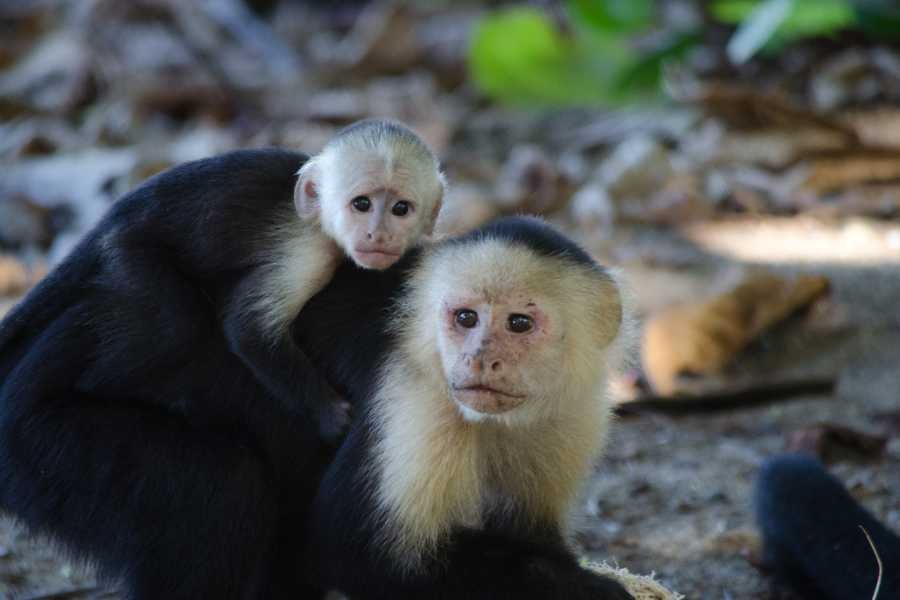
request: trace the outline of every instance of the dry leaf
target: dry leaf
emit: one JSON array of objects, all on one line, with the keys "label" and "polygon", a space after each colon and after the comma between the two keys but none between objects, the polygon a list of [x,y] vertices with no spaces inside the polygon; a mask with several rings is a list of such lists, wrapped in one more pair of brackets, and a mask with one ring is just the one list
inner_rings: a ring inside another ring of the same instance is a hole
[{"label": "dry leaf", "polygon": [[886,106],[872,109],[849,111],[842,115],[842,121],[855,130],[862,143],[869,147],[893,148],[900,149],[900,108]]},{"label": "dry leaf", "polygon": [[900,181],[900,153],[892,154],[870,154],[863,152],[838,157],[814,159],[810,166],[809,176],[803,186],[805,190],[813,194],[821,195],[850,186],[869,183],[888,182]]},{"label": "dry leaf", "polygon": [[28,287],[29,278],[28,271],[22,263],[14,258],[7,256],[0,256],[0,296],[14,296],[22,294]]},{"label": "dry leaf", "polygon": [[736,163],[760,165],[775,169],[781,169],[794,163],[805,156],[840,151],[847,148],[846,134],[832,130],[823,128],[785,126],[780,128],[768,128],[751,131],[730,131],[723,136],[716,148],[713,159],[715,163],[724,164]]},{"label": "dry leaf", "polygon": [[689,87],[682,90],[676,90],[679,100],[699,104],[709,113],[720,117],[738,129],[757,129],[775,126],[793,129],[819,129],[829,131],[844,137],[848,145],[856,144],[858,140],[854,130],[841,122],[821,116],[808,109],[796,105],[785,96],[777,93],[761,91],[747,87],[719,82],[708,82]]},{"label": "dry leaf", "polygon": [[22,295],[36,283],[41,278],[46,274],[47,270],[46,266],[42,264],[31,269],[14,257],[4,255],[0,255],[0,297],[13,297]]},{"label": "dry leaf", "polygon": [[642,364],[648,379],[657,393],[668,395],[676,391],[676,380],[680,374],[714,374],[730,363],[735,356],[764,331],[826,293],[829,286],[827,278],[815,276],[801,276],[794,279],[787,279],[768,273],[757,273],[749,276],[731,290],[701,303],[678,305],[663,310],[649,319],[644,328],[642,346]]}]

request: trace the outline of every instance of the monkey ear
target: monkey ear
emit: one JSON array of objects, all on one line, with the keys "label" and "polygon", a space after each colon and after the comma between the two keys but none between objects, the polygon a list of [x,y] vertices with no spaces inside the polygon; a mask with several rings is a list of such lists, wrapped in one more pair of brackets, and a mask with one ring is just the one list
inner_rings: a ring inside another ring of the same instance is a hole
[{"label": "monkey ear", "polygon": [[599,342],[602,346],[607,346],[616,338],[623,323],[623,309],[621,291],[614,277],[604,274],[604,281],[597,299],[595,312]]},{"label": "monkey ear", "polygon": [[428,237],[432,235],[442,206],[443,190],[438,197],[426,224],[424,232]]},{"label": "monkey ear", "polygon": [[320,213],[320,201],[319,186],[315,179],[318,172],[314,165],[307,164],[299,171],[298,176],[294,191],[294,204],[297,212],[301,219],[308,220],[312,220],[318,217]]}]

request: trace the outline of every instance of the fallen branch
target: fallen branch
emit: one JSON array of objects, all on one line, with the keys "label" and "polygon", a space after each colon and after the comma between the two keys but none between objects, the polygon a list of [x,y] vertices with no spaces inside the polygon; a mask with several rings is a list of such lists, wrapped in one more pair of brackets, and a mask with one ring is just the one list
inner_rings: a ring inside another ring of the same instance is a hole
[{"label": "fallen branch", "polygon": [[832,378],[812,378],[753,385],[733,390],[711,391],[688,395],[665,396],[648,394],[615,406],[616,413],[621,415],[638,414],[645,412],[658,412],[674,414],[698,414],[753,407],[811,395],[833,395],[836,385],[836,380]]}]

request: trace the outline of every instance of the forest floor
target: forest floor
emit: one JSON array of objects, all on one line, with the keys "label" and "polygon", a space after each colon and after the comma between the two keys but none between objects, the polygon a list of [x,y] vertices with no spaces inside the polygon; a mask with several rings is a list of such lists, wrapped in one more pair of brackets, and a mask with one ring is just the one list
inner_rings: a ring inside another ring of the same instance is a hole
[{"label": "forest floor", "polygon": [[[878,107],[853,105],[859,73],[842,80],[838,61],[881,52],[879,61],[853,63],[876,79],[885,48],[832,49],[803,72],[844,93],[846,103],[822,108],[796,89],[798,78],[777,64],[763,65],[751,81],[767,92],[746,87],[747,73],[732,73],[735,82],[710,84],[682,102],[644,110],[517,111],[493,106],[466,84],[463,61],[466,33],[479,10],[464,8],[418,14],[387,9],[366,16],[379,26],[361,27],[344,15],[291,14],[271,21],[285,47],[248,42],[198,10],[169,15],[177,28],[154,22],[160,14],[97,1],[88,13],[45,8],[63,3],[36,3],[35,14],[0,15],[18,28],[0,47],[0,234],[0,315],[77,240],[116,197],[162,167],[239,147],[280,146],[314,152],[337,127],[367,115],[398,117],[416,127],[443,157],[452,185],[441,227],[446,234],[462,231],[500,213],[541,213],[583,244],[599,260],[623,270],[637,317],[646,324],[675,305],[702,303],[760,271],[786,277],[825,276],[831,291],[750,340],[693,400],[640,404],[650,393],[636,346],[634,366],[616,382],[616,398],[623,403],[607,448],[580,502],[577,543],[586,556],[650,574],[692,600],[760,600],[775,598],[764,575],[753,564],[759,546],[752,516],[753,479],[766,458],[798,446],[818,454],[859,500],[890,527],[900,532],[900,179],[900,115],[896,87],[886,90]],[[22,600],[117,597],[106,585],[96,585],[90,569],[72,563],[48,541],[32,538],[10,519],[0,519],[0,596]],[[812,379],[834,381],[834,391],[775,398],[767,384]],[[717,397],[748,385],[755,390],[746,403],[718,404]],[[187,30],[200,33],[192,52],[179,46]],[[695,389],[696,380],[679,378],[674,393]],[[299,80],[283,80],[285,63],[303,73]],[[389,35],[401,52],[385,52],[379,42]],[[852,431],[836,442],[826,434],[839,426]],[[324,60],[322,48],[334,48],[332,63]],[[792,100],[790,111],[772,89]],[[885,441],[865,446],[865,434]]]}]

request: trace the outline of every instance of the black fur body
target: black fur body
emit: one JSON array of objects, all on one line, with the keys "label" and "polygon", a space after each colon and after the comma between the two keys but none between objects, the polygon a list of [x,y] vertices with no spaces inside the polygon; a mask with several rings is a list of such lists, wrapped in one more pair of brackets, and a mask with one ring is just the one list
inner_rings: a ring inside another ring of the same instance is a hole
[{"label": "black fur body", "polygon": [[297,560],[307,511],[322,469],[334,451],[322,442],[304,400],[328,398],[325,384],[286,333],[288,349],[236,337],[247,334],[244,306],[265,252],[258,235],[278,216],[291,214],[295,174],[306,156],[278,150],[242,151],[179,166],[148,181],[119,201],[73,252],[10,313],[0,328],[0,506],[34,531],[50,535],[74,556],[94,562],[105,575],[123,579],[131,599],[262,598],[299,597]]}]

